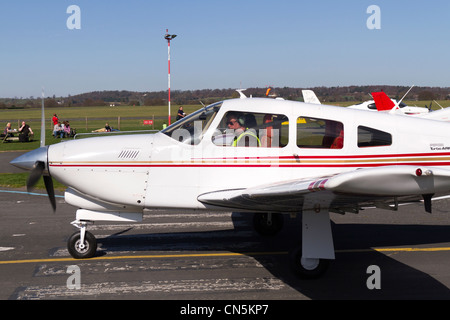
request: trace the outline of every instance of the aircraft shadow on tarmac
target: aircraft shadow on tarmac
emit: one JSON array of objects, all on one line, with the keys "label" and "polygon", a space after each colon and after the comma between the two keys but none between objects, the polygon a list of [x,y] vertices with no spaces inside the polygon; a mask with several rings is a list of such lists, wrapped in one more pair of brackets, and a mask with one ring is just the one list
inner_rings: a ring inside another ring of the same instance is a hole
[{"label": "aircraft shadow on tarmac", "polygon": [[[405,264],[395,259],[396,254],[382,253],[369,248],[422,245],[450,242],[450,226],[420,225],[351,224],[336,224],[332,222],[333,235],[337,259],[331,263],[329,269],[320,279],[308,280],[299,279],[290,268],[288,254],[272,255],[251,255],[263,266],[276,277],[295,290],[312,299],[354,299],[358,300],[375,299],[450,299],[450,289],[430,275]],[[299,245],[301,238],[301,218],[291,219],[286,216],[283,230],[275,237],[263,237],[255,233],[251,226],[251,214],[248,218],[248,224],[242,224],[242,214],[237,217],[232,216],[236,228],[231,230],[153,234],[126,235],[128,229],[99,240],[99,255],[105,255],[107,251],[111,252],[126,251],[145,251],[150,252],[173,251],[181,252],[210,251],[227,251],[244,254],[251,252],[286,252]],[[381,289],[369,289],[366,282],[371,275],[366,269],[372,265],[379,266],[381,273]],[[361,251],[345,251],[351,249],[361,249]],[[445,270],[444,266],[439,270]]]}]

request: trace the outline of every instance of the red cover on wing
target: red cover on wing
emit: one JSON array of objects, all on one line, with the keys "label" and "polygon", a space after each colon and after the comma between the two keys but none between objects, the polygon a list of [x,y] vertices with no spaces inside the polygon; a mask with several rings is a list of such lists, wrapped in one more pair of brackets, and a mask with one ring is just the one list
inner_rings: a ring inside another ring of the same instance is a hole
[{"label": "red cover on wing", "polygon": [[373,91],[372,96],[374,99],[376,107],[378,111],[382,111],[391,110],[395,105],[393,101],[383,92],[374,92]]}]

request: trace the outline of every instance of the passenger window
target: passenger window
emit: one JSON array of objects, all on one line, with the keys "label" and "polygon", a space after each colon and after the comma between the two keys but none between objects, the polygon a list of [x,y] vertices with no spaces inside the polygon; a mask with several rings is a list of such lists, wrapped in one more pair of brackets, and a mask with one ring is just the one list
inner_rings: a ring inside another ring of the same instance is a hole
[{"label": "passenger window", "polygon": [[226,113],[220,123],[212,137],[213,143],[218,146],[245,147],[255,147],[274,148],[283,147],[288,144],[289,121],[285,115],[275,114],[270,114],[247,112],[236,112],[232,111]]},{"label": "passenger window", "polygon": [[371,147],[384,146],[388,146],[392,144],[392,135],[386,132],[378,130],[373,128],[362,126],[358,126],[358,147]]},{"label": "passenger window", "polygon": [[297,120],[297,146],[301,148],[316,148],[339,149],[343,149],[344,135],[343,123],[337,121],[305,117],[299,117]]}]

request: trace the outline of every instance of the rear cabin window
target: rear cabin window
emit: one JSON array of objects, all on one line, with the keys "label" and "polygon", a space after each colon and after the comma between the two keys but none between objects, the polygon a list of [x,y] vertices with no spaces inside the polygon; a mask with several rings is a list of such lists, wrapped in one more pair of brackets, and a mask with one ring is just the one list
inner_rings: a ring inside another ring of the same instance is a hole
[{"label": "rear cabin window", "polygon": [[367,147],[390,146],[392,143],[392,135],[389,133],[383,131],[368,127],[362,126],[358,126],[358,147]]},{"label": "rear cabin window", "polygon": [[212,139],[213,143],[218,146],[235,147],[251,147],[274,148],[280,148],[285,147],[288,143],[289,123],[288,119],[285,115],[277,114],[268,114],[262,113],[229,111],[224,115],[214,133]]},{"label": "rear cabin window", "polygon": [[344,128],[342,123],[337,121],[306,117],[299,117],[297,120],[297,146],[300,148],[315,148],[338,149],[342,149],[344,140]]}]

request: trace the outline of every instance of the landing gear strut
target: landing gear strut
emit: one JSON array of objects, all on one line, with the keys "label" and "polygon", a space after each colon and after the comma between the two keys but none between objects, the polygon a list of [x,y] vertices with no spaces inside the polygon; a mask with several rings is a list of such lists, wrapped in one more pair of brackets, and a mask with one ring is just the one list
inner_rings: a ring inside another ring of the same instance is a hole
[{"label": "landing gear strut", "polygon": [[[335,255],[333,241],[330,219],[328,209],[330,203],[310,196],[312,198],[306,198],[303,205],[302,211],[302,228],[301,232],[302,238],[301,245],[290,252],[290,264],[292,269],[300,278],[307,279],[315,279],[320,277],[325,273],[329,266],[331,261],[335,259]],[[278,233],[283,226],[284,219],[282,214],[278,213],[254,213],[253,224],[256,231],[263,236],[272,236]]]},{"label": "landing gear strut", "polygon": [[97,242],[95,236],[86,230],[87,222],[74,221],[72,224],[80,229],[80,232],[76,232],[69,238],[67,246],[68,246],[68,250],[71,256],[76,259],[85,259],[93,257],[95,255],[97,248]]}]

